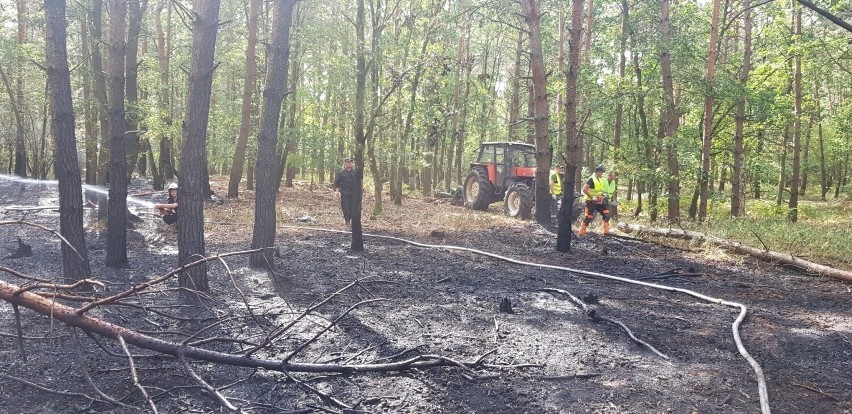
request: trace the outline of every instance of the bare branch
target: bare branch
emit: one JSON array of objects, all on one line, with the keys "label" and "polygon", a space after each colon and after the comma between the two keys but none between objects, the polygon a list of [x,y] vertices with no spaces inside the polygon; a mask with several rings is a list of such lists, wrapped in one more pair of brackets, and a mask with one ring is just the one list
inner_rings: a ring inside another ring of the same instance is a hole
[{"label": "bare branch", "polygon": [[91,402],[95,402],[102,401],[82,393],[61,391],[48,388],[42,385],[37,384],[18,377],[2,373],[0,373],[0,378],[3,378],[15,381],[42,391],[57,395],[72,397],[83,398],[88,400]]},{"label": "bare branch", "polygon": [[226,257],[238,255],[242,255],[254,253],[262,249],[254,249],[243,251],[226,253],[208,257],[202,257],[201,259],[191,262],[171,271],[160,277],[144,283],[137,285],[130,289],[120,293],[91,303],[77,310],[80,316],[95,307],[105,304],[114,302],[120,299],[126,298],[152,286],[163,282],[182,272],[199,265]]},{"label": "bare branch", "polygon": [[312,338],[302,344],[293,351],[285,358],[284,357],[284,362],[288,362],[292,357],[305,348],[338,323],[341,319],[347,315],[352,311],[356,309],[362,305],[374,302],[384,301],[387,299],[383,299],[375,299],[365,300],[357,303],[353,305],[344,312],[339,316],[331,323],[319,332]]},{"label": "bare branch", "polygon": [[76,332],[77,327],[71,326],[69,329],[71,333],[72,342],[76,351],[75,355],[79,368],[80,372],[90,389],[91,389],[102,398],[115,405],[118,405],[124,408],[133,408],[118,401],[101,391],[94,383],[89,375],[87,365],[81,344]]},{"label": "bare branch", "polygon": [[154,414],[158,414],[158,410],[156,406],[150,397],[145,389],[139,381],[133,357],[128,348],[122,336],[118,336],[118,341],[126,355],[128,359],[131,373],[134,384],[141,392],[150,406]]},{"label": "bare branch", "polygon": [[633,341],[647,348],[659,356],[667,360],[670,359],[667,355],[663,354],[650,344],[636,337],[630,329],[626,325],[619,321],[614,319],[598,315],[595,310],[590,308],[587,304],[572,294],[562,289],[548,288],[543,289],[543,291],[551,293],[557,293],[567,295],[573,303],[574,303],[584,311],[588,317],[595,321],[599,320],[607,322],[623,329]]},{"label": "bare branch", "polygon": [[19,309],[17,304],[12,304],[15,320],[17,335],[17,339],[19,348],[23,361],[27,363],[27,355],[24,347],[23,338],[23,334],[21,325],[20,314]]},{"label": "bare branch", "polygon": [[194,380],[221,404],[231,411],[236,412],[242,411],[237,407],[231,404],[226,397],[213,387],[206,382],[199,376],[195,373],[185,356],[181,351],[178,354],[179,359],[185,370],[190,376]]}]

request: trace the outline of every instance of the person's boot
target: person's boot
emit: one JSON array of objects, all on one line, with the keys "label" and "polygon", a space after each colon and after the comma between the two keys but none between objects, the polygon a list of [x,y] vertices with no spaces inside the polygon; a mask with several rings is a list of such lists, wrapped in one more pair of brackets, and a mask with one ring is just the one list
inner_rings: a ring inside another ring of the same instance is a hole
[{"label": "person's boot", "polygon": [[587,232],[587,225],[585,221],[583,222],[582,223],[579,232],[579,236],[585,236]]},{"label": "person's boot", "polygon": [[603,224],[603,234],[605,235],[609,235],[610,233],[610,225],[608,221],[604,221]]}]

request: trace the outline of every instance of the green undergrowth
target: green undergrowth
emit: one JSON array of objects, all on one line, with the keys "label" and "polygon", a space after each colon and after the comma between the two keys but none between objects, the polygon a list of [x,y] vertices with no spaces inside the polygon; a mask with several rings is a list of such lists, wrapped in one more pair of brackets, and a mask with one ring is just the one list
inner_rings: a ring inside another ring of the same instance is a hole
[{"label": "green undergrowth", "polygon": [[[717,201],[708,205],[708,219],[703,223],[690,221],[683,208],[681,228],[746,244],[753,247],[792,254],[803,259],[847,269],[852,269],[852,200],[835,201],[801,200],[799,210],[798,221],[792,224],[788,219],[789,208],[785,204],[777,207],[773,200],[748,200],[746,207],[746,217],[731,218],[728,204]],[[621,203],[620,210],[621,221],[635,222],[641,224],[666,227],[665,220],[666,210],[664,206],[660,208],[660,215],[657,223],[649,223],[647,213],[643,213],[639,218],[633,218],[630,213],[635,208],[628,203]]]}]

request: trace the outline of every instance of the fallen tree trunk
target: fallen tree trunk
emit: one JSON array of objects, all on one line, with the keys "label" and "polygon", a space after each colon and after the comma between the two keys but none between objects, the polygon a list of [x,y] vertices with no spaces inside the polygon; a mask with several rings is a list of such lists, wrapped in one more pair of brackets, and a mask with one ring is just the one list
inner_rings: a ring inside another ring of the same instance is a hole
[{"label": "fallen tree trunk", "polygon": [[707,242],[736,253],[749,255],[764,260],[798,268],[808,272],[845,281],[852,282],[852,272],[815,263],[801,259],[789,254],[759,249],[736,242],[703,234],[698,232],[677,229],[655,228],[632,224],[619,223],[618,228],[627,233],[649,234],[657,236],[668,237]]},{"label": "fallen tree trunk", "polygon": [[381,372],[428,368],[440,366],[457,366],[468,368],[487,366],[493,368],[498,366],[484,364],[483,359],[492,352],[484,354],[473,361],[459,361],[439,355],[421,355],[397,362],[370,364],[344,364],[298,363],[250,357],[239,354],[230,354],[158,339],[100,319],[81,314],[78,309],[64,305],[42,296],[25,290],[15,285],[0,281],[0,300],[29,309],[83,330],[116,340],[120,337],[128,343],[141,348],[172,356],[242,367],[259,368],[282,372],[329,373],[346,373]]}]

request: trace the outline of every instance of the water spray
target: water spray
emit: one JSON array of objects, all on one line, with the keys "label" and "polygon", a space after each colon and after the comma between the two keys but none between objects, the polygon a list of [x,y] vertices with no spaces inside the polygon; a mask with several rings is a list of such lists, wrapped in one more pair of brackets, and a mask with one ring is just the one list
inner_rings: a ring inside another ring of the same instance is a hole
[{"label": "water spray", "polygon": [[[43,180],[24,178],[4,174],[0,174],[0,179],[11,181],[17,183],[26,184],[45,185],[58,186],[58,180]],[[155,207],[155,203],[132,196],[128,196],[126,199],[128,203],[130,203],[141,206],[143,208],[148,208],[152,209]],[[96,193],[104,196],[108,196],[108,189],[101,187],[83,183],[82,188],[87,191]]]}]

